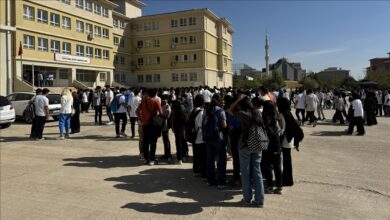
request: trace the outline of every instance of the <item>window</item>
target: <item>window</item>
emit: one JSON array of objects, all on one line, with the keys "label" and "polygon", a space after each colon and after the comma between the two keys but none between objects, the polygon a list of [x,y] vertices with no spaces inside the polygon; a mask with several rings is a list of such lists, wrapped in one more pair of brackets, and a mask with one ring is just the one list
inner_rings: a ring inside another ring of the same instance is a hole
[{"label": "window", "polygon": [[125,57],[121,56],[120,58],[120,62],[121,64],[125,64]]},{"label": "window", "polygon": [[103,59],[108,60],[109,60],[109,50],[103,50]]},{"label": "window", "polygon": [[102,34],[103,38],[104,38],[108,39],[109,37],[109,30],[105,28],[103,28],[102,31],[103,31]]},{"label": "window", "polygon": [[84,46],[82,45],[77,45],[76,48],[76,55],[79,56],[84,56]]},{"label": "window", "polygon": [[180,44],[187,44],[187,37],[180,37]]},{"label": "window", "polygon": [[177,37],[173,37],[172,39],[172,43],[177,44],[178,44],[179,40],[179,38]]},{"label": "window", "polygon": [[93,57],[93,47],[91,47],[87,46],[86,49],[86,56],[89,57]]},{"label": "window", "polygon": [[146,76],[146,82],[148,83],[152,82],[152,75],[148,74]]},{"label": "window", "polygon": [[171,22],[171,27],[177,27],[178,24],[177,19],[172,19]]},{"label": "window", "polygon": [[226,34],[227,32],[227,27],[225,26],[223,26],[223,33]]},{"label": "window", "polygon": [[23,17],[28,20],[34,20],[34,13],[35,9],[32,7],[25,5],[23,5],[23,11],[24,15]]},{"label": "window", "polygon": [[155,64],[160,64],[160,57],[158,56],[154,57],[153,56],[152,63]]},{"label": "window", "polygon": [[106,72],[100,72],[99,76],[100,75],[99,77],[101,82],[102,81],[106,81],[107,77],[107,76]]},{"label": "window", "polygon": [[143,58],[138,58],[138,66],[142,66],[144,63]]},{"label": "window", "polygon": [[92,12],[92,2],[89,0],[85,0],[85,10],[91,12]]},{"label": "window", "polygon": [[180,80],[183,81],[188,81],[188,74],[186,73],[181,73],[180,76]]},{"label": "window", "polygon": [[76,3],[76,7],[79,8],[83,9],[84,7],[84,0],[77,0],[75,1]]},{"label": "window", "polygon": [[94,13],[100,15],[101,15],[101,11],[102,9],[101,5],[97,4],[98,3],[94,3]]},{"label": "window", "polygon": [[187,26],[187,19],[185,18],[181,18],[180,21],[180,26]]},{"label": "window", "polygon": [[139,48],[143,48],[143,41],[138,41],[137,44],[138,49]]},{"label": "window", "polygon": [[98,48],[95,48],[95,58],[101,59],[102,57],[102,50]]},{"label": "window", "polygon": [[40,38],[39,36],[38,41],[38,50],[41,51],[48,51],[48,39],[44,38]]},{"label": "window", "polygon": [[118,27],[118,20],[117,19],[113,19],[113,25],[114,27]]},{"label": "window", "polygon": [[124,48],[125,46],[125,40],[122,38],[120,41],[120,47]]},{"label": "window", "polygon": [[118,56],[116,54],[114,57],[114,64],[118,64]]},{"label": "window", "polygon": [[59,27],[60,25],[60,16],[59,14],[51,13],[50,14],[50,23],[52,26]]},{"label": "window", "polygon": [[160,41],[158,40],[154,40],[154,47],[160,47]]},{"label": "window", "polygon": [[119,45],[119,38],[118,37],[114,37],[113,39],[114,45]]},{"label": "window", "polygon": [[194,36],[189,36],[189,43],[192,44],[196,44],[196,37]]},{"label": "window", "polygon": [[108,9],[103,7],[102,14],[104,17],[109,17],[109,14]]},{"label": "window", "polygon": [[191,56],[190,54],[190,62],[196,62],[197,56],[196,54],[192,54]]},{"label": "window", "polygon": [[66,29],[70,30],[71,28],[71,19],[68,17],[63,16],[62,19],[62,26],[65,30]]},{"label": "window", "polygon": [[125,24],[126,25],[124,21],[120,20],[119,19],[120,28],[123,29],[125,28]]},{"label": "window", "polygon": [[153,82],[160,82],[160,74],[154,74],[153,77]]},{"label": "window", "polygon": [[137,75],[138,83],[143,83],[144,81],[144,79],[143,75]]},{"label": "window", "polygon": [[77,20],[76,23],[76,31],[82,33],[84,32],[84,23],[81,21]]},{"label": "window", "polygon": [[59,79],[68,79],[69,73],[68,74],[68,69],[60,69],[59,72]]},{"label": "window", "polygon": [[33,36],[28,35],[24,35],[24,42],[23,46],[24,48],[33,49],[35,48],[35,37]]},{"label": "window", "polygon": [[172,73],[171,78],[172,78],[172,82],[178,82],[179,81],[179,77],[177,73]]},{"label": "window", "polygon": [[154,30],[158,30],[159,28],[159,22],[152,22],[152,29]]},{"label": "window", "polygon": [[60,42],[56,40],[51,40],[51,52],[55,53],[59,53],[60,51]]},{"label": "window", "polygon": [[194,17],[190,17],[189,20],[189,25],[196,25],[196,18]]},{"label": "window", "polygon": [[227,48],[227,41],[226,43],[224,40],[223,45],[224,50],[228,49]]},{"label": "window", "polygon": [[86,34],[93,34],[93,25],[88,23],[86,23]]},{"label": "window", "polygon": [[66,4],[70,4],[70,0],[62,0],[62,2]]},{"label": "window", "polygon": [[46,23],[47,25],[48,21],[48,12],[44,10],[40,9],[38,9],[37,17],[37,21],[42,23]]},{"label": "window", "polygon": [[62,45],[62,53],[65,54],[71,54],[71,44],[67,42],[63,42]]},{"label": "window", "polygon": [[197,73],[195,72],[191,72],[190,75],[190,81],[197,81]]},{"label": "window", "polygon": [[227,58],[224,58],[224,64],[226,67],[228,62]]},{"label": "window", "polygon": [[145,48],[148,48],[152,46],[152,41],[150,40],[145,40]]},{"label": "window", "polygon": [[100,37],[101,37],[101,27],[99,26],[95,26],[95,36]]}]

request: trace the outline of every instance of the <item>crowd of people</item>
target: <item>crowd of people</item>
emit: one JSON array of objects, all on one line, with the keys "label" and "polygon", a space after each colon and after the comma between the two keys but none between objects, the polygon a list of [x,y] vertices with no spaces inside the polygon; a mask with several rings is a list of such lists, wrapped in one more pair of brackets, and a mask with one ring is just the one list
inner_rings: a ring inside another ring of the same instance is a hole
[{"label": "crowd of people", "polygon": [[[299,145],[304,136],[301,126],[307,123],[315,128],[318,120],[325,120],[323,108],[333,108],[335,112],[331,122],[350,123],[346,133],[351,134],[357,125],[357,135],[365,135],[364,124],[371,125],[377,124],[376,115],[382,116],[382,108],[385,116],[390,116],[390,94],[386,91],[355,91],[350,94],[346,92],[296,89],[295,91],[279,90],[269,90],[263,87],[257,89],[213,88],[200,86],[196,88],[146,89],[130,89],[105,87],[104,89],[98,86],[94,91],[88,90],[71,91],[66,88],[62,91],[59,123],[60,139],[68,139],[70,134],[80,132],[80,114],[88,111],[92,107],[95,113],[94,121],[97,126],[102,125],[103,107],[105,107],[108,120],[107,125],[115,125],[115,138],[127,137],[126,128],[129,118],[131,138],[139,137],[139,155],[146,165],[154,166],[161,161],[178,164],[185,162],[189,156],[189,145],[193,146],[193,175],[202,178],[211,186],[223,189],[230,185],[241,185],[243,190],[243,203],[260,207],[264,206],[264,193],[281,194],[283,186],[293,186],[293,179],[291,149],[299,150]],[[31,137],[40,140],[44,139],[42,135],[46,119],[49,115],[47,96],[49,89],[37,89],[37,95],[34,101],[35,115],[31,131]],[[231,158],[233,165],[233,180],[228,183],[226,175],[227,163]],[[164,147],[164,155],[156,157],[157,141],[161,136]],[[176,155],[174,159],[171,146],[175,144]],[[169,132],[173,132],[175,140],[171,143]],[[291,106],[295,107],[296,119],[291,112]]]}]

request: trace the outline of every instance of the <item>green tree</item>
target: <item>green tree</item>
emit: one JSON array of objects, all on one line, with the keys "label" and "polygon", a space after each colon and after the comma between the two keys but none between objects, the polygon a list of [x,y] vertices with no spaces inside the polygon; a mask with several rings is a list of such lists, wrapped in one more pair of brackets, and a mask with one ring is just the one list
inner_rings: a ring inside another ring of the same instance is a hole
[{"label": "green tree", "polygon": [[304,88],[309,89],[314,89],[319,88],[319,86],[318,82],[314,79],[310,77],[306,77],[303,81],[303,83],[302,83],[304,87]]},{"label": "green tree", "polygon": [[368,70],[370,71],[367,71],[365,79],[371,80],[377,83],[378,83],[378,87],[382,89],[390,89],[390,71],[383,71],[385,70],[379,71],[374,71]]}]

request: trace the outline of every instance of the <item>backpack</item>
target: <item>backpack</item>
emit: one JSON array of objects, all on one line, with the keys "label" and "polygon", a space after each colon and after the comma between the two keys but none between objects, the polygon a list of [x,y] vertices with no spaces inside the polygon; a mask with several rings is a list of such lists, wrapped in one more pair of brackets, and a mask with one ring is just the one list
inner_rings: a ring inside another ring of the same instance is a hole
[{"label": "backpack", "polygon": [[112,113],[116,113],[118,110],[120,106],[120,102],[119,104],[120,98],[122,96],[115,96],[112,102],[111,103],[111,111]]},{"label": "backpack", "polygon": [[195,143],[199,129],[195,129],[195,120],[198,115],[202,110],[200,109],[196,110],[195,112],[195,110],[191,113],[186,123],[185,128],[185,138],[188,142],[193,143]]},{"label": "backpack", "polygon": [[252,122],[253,121],[248,132],[247,142],[247,146],[249,150],[253,152],[264,151],[268,149],[269,141],[269,140],[266,129],[263,125],[258,125],[253,118]]},{"label": "backpack", "polygon": [[35,112],[35,106],[33,102],[32,102],[30,103],[29,103],[23,113],[24,119],[28,122],[32,122],[35,118],[36,117]]},{"label": "backpack", "polygon": [[[220,131],[218,122],[218,118],[215,111],[210,111],[209,113],[207,110],[205,115],[204,113],[202,125],[202,130],[203,140],[206,141],[219,141],[220,139]],[[218,112],[223,110],[221,109]]]}]

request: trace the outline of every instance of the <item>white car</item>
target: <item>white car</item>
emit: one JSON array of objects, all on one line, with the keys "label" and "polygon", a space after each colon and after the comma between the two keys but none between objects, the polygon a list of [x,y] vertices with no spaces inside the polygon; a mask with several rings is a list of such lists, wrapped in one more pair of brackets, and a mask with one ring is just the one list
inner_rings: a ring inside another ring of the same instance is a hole
[{"label": "white car", "polygon": [[[27,123],[31,123],[31,119],[25,115],[24,116],[24,111],[28,105],[31,100],[32,102],[35,97],[35,93],[33,92],[17,92],[11,94],[7,96],[7,98],[12,104],[15,110],[15,115],[19,118],[23,118]],[[57,94],[48,94],[47,97],[49,100],[49,113],[51,117],[55,120],[59,119],[60,110],[61,106],[61,95]]]},{"label": "white car", "polygon": [[12,104],[6,97],[2,96],[0,96],[0,127],[2,128],[6,128],[10,126],[15,120],[15,110],[12,105]]}]

